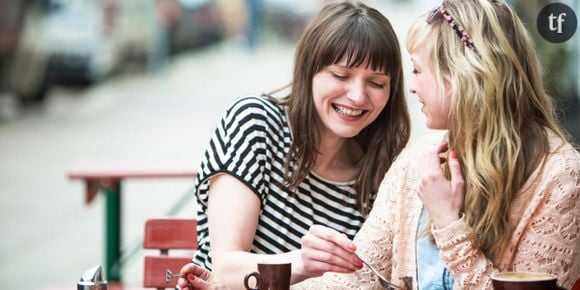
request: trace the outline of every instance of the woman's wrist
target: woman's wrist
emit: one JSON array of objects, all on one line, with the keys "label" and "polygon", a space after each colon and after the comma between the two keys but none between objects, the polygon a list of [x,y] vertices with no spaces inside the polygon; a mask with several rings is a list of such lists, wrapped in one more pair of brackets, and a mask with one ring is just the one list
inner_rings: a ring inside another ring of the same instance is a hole
[{"label": "woman's wrist", "polygon": [[283,257],[290,261],[292,265],[291,270],[291,284],[295,284],[310,278],[310,277],[303,266],[301,254],[301,250],[295,250],[282,255],[286,257]]},{"label": "woman's wrist", "polygon": [[451,215],[447,215],[434,219],[432,216],[432,222],[436,229],[442,229],[453,223],[457,221],[461,218],[460,214],[449,214]]},{"label": "woman's wrist", "polygon": [[291,276],[291,280],[290,282],[292,285],[295,284],[299,283],[310,278],[309,276],[302,273],[298,273],[293,271]]}]

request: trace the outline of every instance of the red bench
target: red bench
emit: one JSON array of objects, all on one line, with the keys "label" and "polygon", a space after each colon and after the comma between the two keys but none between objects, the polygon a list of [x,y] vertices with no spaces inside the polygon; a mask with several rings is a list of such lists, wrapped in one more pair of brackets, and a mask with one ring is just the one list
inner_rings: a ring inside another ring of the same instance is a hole
[{"label": "red bench", "polygon": [[166,270],[170,270],[173,274],[178,274],[184,265],[191,262],[193,254],[185,256],[170,255],[170,250],[195,250],[197,246],[197,236],[196,219],[164,217],[162,218],[151,218],[146,221],[143,248],[147,250],[155,249],[159,251],[159,255],[145,255],[144,260],[144,267],[143,286],[147,288],[156,288],[160,289],[169,288],[174,288],[177,282],[175,279],[166,284]]}]

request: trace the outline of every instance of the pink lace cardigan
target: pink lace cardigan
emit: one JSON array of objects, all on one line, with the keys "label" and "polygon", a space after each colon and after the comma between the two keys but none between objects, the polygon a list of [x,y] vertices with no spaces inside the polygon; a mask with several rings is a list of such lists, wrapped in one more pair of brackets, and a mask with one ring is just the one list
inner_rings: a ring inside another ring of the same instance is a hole
[{"label": "pink lace cardigan", "polygon": [[[462,219],[444,228],[432,231],[447,268],[452,272],[455,282],[454,289],[492,289],[491,274],[500,271],[520,271],[549,272],[558,276],[558,284],[569,289],[580,275],[580,154],[570,145],[551,134],[550,139],[551,153],[543,170],[536,169],[513,204],[510,222],[513,232],[509,248],[502,254],[490,260],[468,240],[470,229]],[[416,240],[422,204],[418,196],[418,179],[422,164],[422,154],[435,142],[442,139],[440,135],[420,139],[414,146],[404,150],[383,180],[373,209],[354,241],[358,248],[357,253],[377,266],[386,277],[401,285],[412,281],[412,289],[417,289]],[[310,279],[295,285],[291,289],[382,289],[367,267],[352,274],[327,273],[321,277]]]}]

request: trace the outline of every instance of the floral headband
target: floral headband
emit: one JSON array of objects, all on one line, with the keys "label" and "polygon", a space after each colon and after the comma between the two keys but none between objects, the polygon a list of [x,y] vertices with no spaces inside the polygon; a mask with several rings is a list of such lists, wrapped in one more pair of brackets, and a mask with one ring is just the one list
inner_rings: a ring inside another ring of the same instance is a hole
[{"label": "floral headband", "polygon": [[426,19],[427,23],[431,24],[436,18],[440,16],[444,18],[449,24],[461,40],[463,44],[463,46],[467,47],[473,51],[477,53],[474,43],[471,37],[465,31],[444,8],[442,4],[435,8],[431,11]]}]

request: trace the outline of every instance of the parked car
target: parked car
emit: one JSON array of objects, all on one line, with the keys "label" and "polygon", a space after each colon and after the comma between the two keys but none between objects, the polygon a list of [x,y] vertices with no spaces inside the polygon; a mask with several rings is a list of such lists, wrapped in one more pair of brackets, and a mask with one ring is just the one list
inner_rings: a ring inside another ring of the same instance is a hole
[{"label": "parked car", "polygon": [[3,74],[0,90],[8,93],[17,95],[21,100],[39,102],[44,100],[48,89],[53,83],[70,82],[79,82],[85,84],[100,80],[114,70],[119,58],[119,53],[114,26],[116,22],[116,1],[110,0],[45,0],[11,1],[2,2],[4,11],[20,11],[18,18],[12,21],[18,23],[16,42],[11,50],[1,54],[5,60],[0,63]]},{"label": "parked car", "polygon": [[288,40],[293,42],[297,41],[305,28],[312,18],[323,5],[323,0],[262,0],[264,7],[264,17],[265,25],[277,35]]},{"label": "parked car", "polygon": [[170,34],[170,39],[171,55],[183,51],[198,48],[222,40],[225,34],[225,25],[220,13],[218,3],[214,0],[179,0],[180,11],[179,16]]},{"label": "parked car", "polygon": [[[139,61],[149,66],[153,58],[157,57],[156,45],[160,43],[168,51],[160,53],[162,58],[168,58],[181,51],[192,49],[221,40],[224,35],[224,26],[218,6],[215,0],[19,0],[0,0],[0,73],[0,94],[17,95],[19,99],[39,102],[44,99],[49,88],[55,83],[66,84],[76,83],[87,84],[98,82],[109,76],[130,61]],[[158,10],[164,1],[176,3],[178,13],[167,31],[162,30]]]},{"label": "parked car", "polygon": [[6,1],[0,1],[0,11],[2,11],[2,35],[6,37],[7,42],[3,45],[0,64],[0,93],[6,93],[12,95],[16,95],[19,99],[28,100],[38,100],[43,99],[46,93],[47,84],[45,78],[47,63],[47,58],[43,46],[43,42],[38,40],[41,34],[39,21],[45,13],[45,7],[41,1],[32,1],[8,0]]},{"label": "parked car", "polygon": [[51,83],[71,83],[90,84],[100,80],[111,74],[119,63],[121,48],[115,34],[115,28],[117,9],[113,1],[71,0],[65,1],[61,0],[58,8],[53,9],[43,20],[43,39],[48,60],[47,77]]}]

